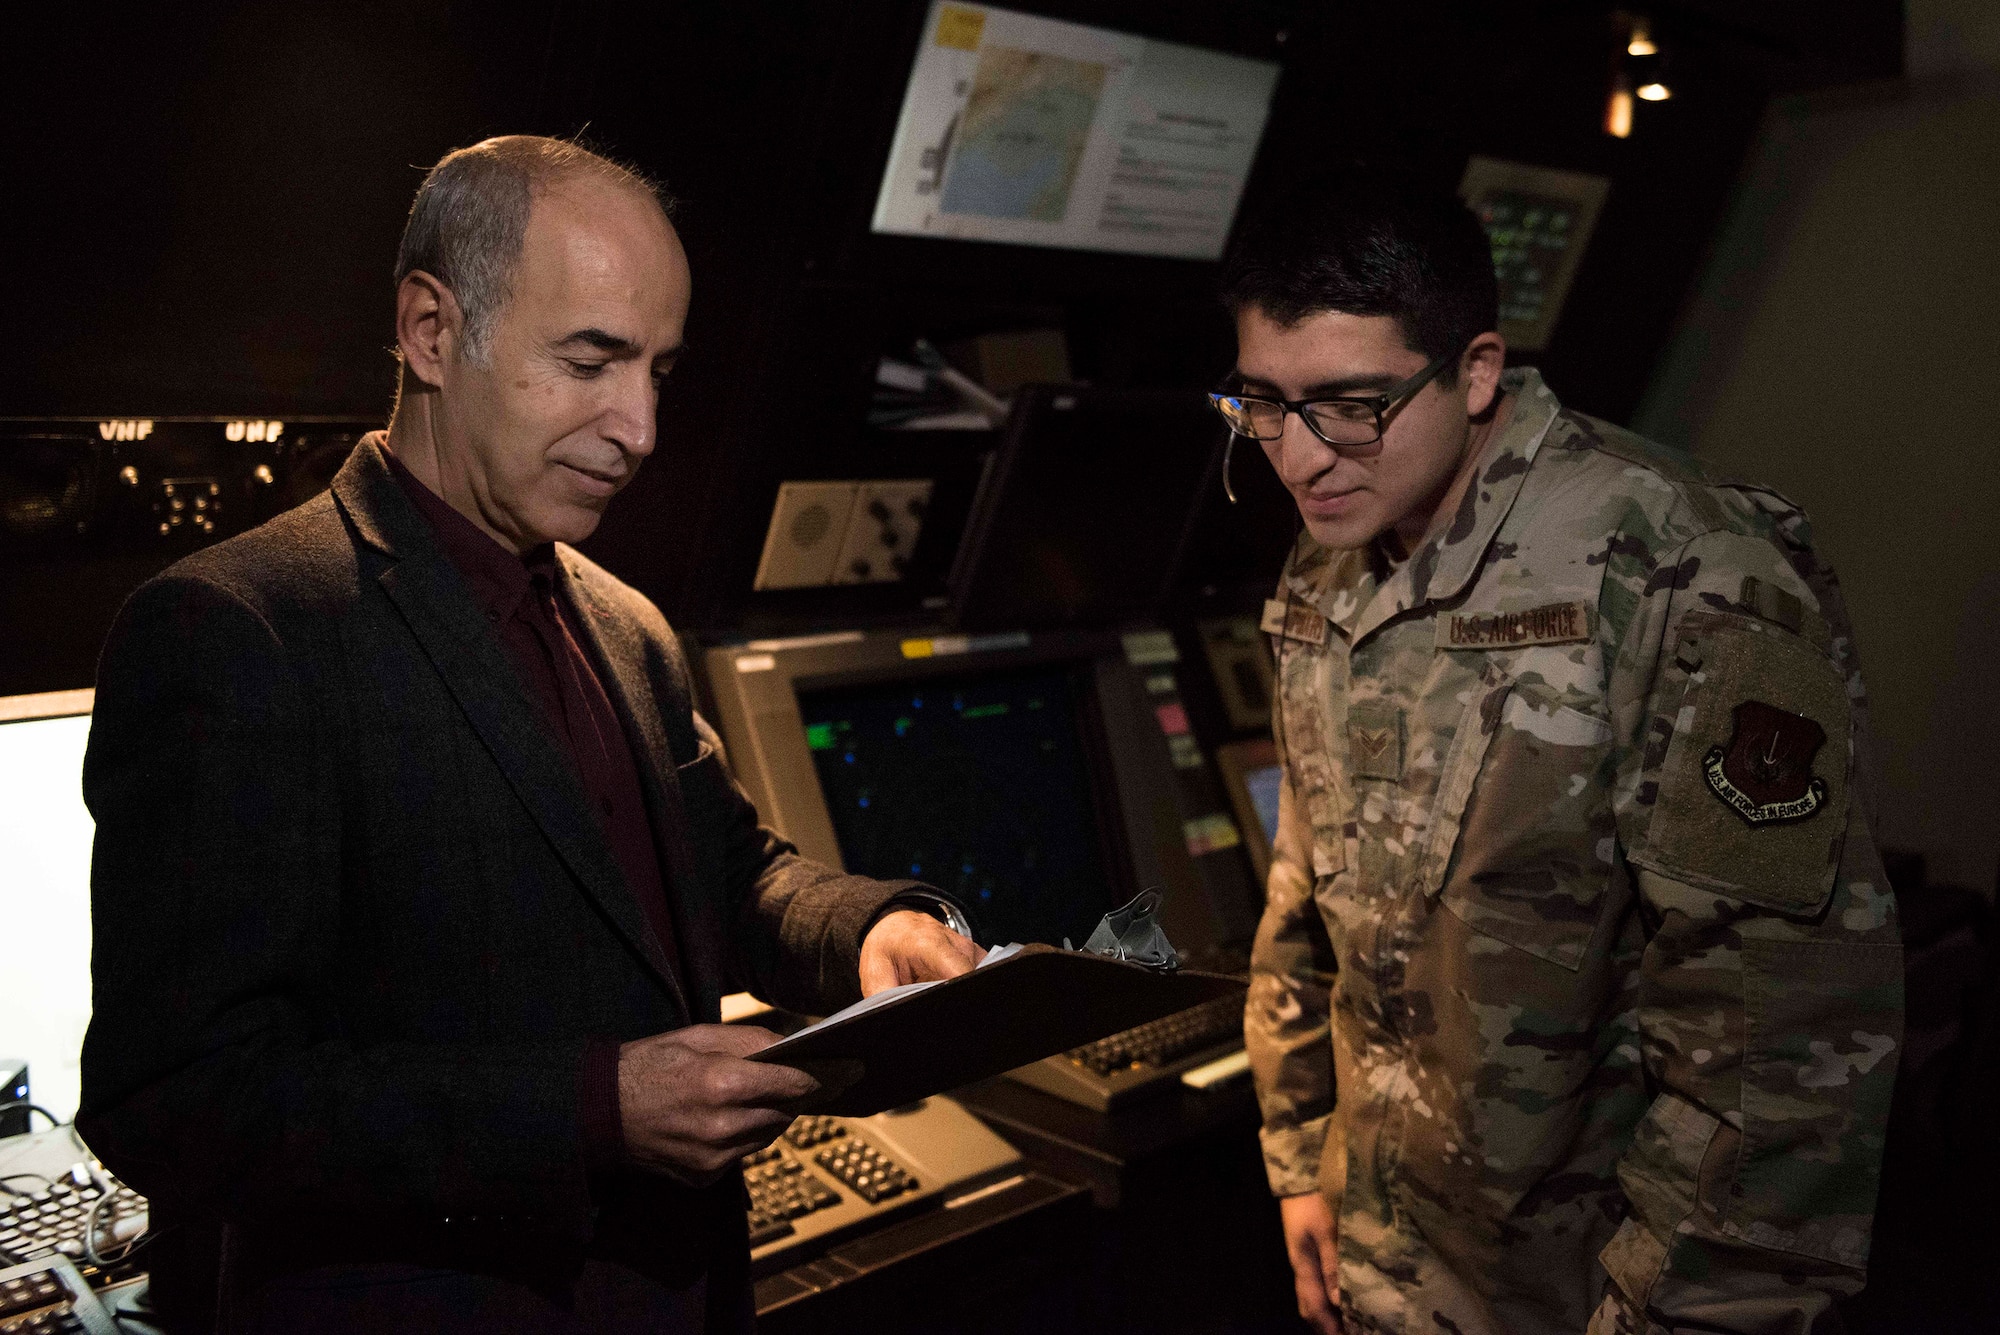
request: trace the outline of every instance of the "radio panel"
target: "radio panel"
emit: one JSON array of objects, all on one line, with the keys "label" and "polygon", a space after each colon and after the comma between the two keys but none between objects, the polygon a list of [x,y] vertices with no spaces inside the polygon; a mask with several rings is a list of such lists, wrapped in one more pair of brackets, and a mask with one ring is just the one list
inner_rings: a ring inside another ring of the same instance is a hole
[{"label": "radio panel", "polygon": [[361,435],[381,424],[357,419],[197,418],[120,418],[90,419],[0,419],[0,547],[18,554],[73,554],[151,551],[179,554],[254,526],[322,491]]},{"label": "radio panel", "polygon": [[0,581],[0,633],[10,652],[0,656],[0,696],[90,687],[103,640],[125,598],[143,582],[189,553],[254,527],[323,491],[362,435],[381,426],[375,419],[321,417],[297,419],[250,415],[201,417],[0,418],[0,557],[10,577]]}]

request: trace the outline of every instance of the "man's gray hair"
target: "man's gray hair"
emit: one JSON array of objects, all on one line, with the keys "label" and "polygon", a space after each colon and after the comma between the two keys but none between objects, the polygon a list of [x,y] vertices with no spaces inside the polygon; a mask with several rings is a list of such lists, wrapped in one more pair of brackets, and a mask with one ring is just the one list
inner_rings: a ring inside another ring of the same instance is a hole
[{"label": "man's gray hair", "polygon": [[587,176],[624,185],[652,197],[669,217],[675,202],[660,186],[642,174],[571,141],[528,135],[496,137],[446,154],[430,171],[415,196],[398,251],[395,279],[398,284],[413,271],[427,272],[452,292],[464,316],[465,354],[483,363],[493,320],[509,298],[512,275],[522,252],[534,195],[570,177]]}]

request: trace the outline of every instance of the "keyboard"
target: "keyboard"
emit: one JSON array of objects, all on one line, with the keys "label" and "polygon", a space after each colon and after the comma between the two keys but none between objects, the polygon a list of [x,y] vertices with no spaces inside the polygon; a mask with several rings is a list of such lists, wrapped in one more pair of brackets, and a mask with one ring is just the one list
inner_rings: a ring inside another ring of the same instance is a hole
[{"label": "keyboard", "polygon": [[[145,1198],[106,1174],[94,1174],[80,1162],[63,1175],[52,1178],[23,1173],[0,1180],[0,1263],[13,1263],[61,1255],[92,1283],[102,1285],[121,1271],[115,1259],[102,1266],[91,1257],[84,1233],[94,1223],[96,1247],[100,1257],[121,1258],[146,1231],[149,1214]],[[112,1190],[107,1200],[101,1184],[108,1184]]]},{"label": "keyboard", "polygon": [[1135,1100],[1176,1088],[1183,1073],[1243,1047],[1243,997],[1236,993],[1136,1027],[1009,1072],[1011,1079],[1098,1111],[1109,1111]]},{"label": "keyboard", "polygon": [[0,1270],[0,1335],[115,1335],[117,1326],[75,1267],[60,1255],[52,1255]]},{"label": "keyboard", "polygon": [[776,1142],[744,1159],[753,1272],[760,1276],[793,1266],[826,1247],[892,1219],[951,1206],[966,1194],[991,1189],[1026,1172],[1020,1154],[953,1101],[939,1097],[868,1118],[809,1116],[796,1119]]}]

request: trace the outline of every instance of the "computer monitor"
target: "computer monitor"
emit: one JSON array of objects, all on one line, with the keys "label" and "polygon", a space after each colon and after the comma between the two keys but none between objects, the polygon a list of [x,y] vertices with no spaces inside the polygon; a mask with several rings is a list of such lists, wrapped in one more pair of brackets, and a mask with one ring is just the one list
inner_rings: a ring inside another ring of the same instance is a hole
[{"label": "computer monitor", "polygon": [[1209,852],[1188,834],[1207,813],[1191,798],[1144,683],[1159,670],[1133,666],[1120,636],[1099,630],[912,637],[857,632],[711,649],[705,657],[709,687],[732,765],[765,820],[815,859],[861,874],[924,880],[965,899],[982,943],[1083,941],[1103,913],[1145,888],[1164,889],[1166,931],[1184,953],[1248,941],[1258,913],[1243,858],[1229,847]]},{"label": "computer monitor", "polygon": [[1194,390],[1101,388],[1079,385],[1025,385],[1017,392],[999,449],[975,497],[949,580],[951,624],[970,630],[1105,626],[1151,620],[1168,597],[1207,487],[1220,485],[1216,472],[1227,433],[1202,393]]},{"label": "computer monitor", "polygon": [[1278,830],[1280,796],[1283,780],[1282,768],[1273,741],[1267,738],[1228,743],[1218,749],[1216,757],[1260,884],[1267,882]]},{"label": "computer monitor", "polygon": [[5,943],[0,970],[0,1055],[28,1061],[32,1102],[64,1120],[74,1116],[80,1090],[80,1050],[90,1014],[90,869],[94,825],[82,799],[81,775],[94,692],[82,690],[0,698],[0,857],[5,859],[5,874],[0,876],[0,943]]},{"label": "computer monitor", "polygon": [[1114,864],[1096,816],[1100,803],[1081,709],[1089,686],[1070,665],[1048,664],[800,691],[800,707],[819,785],[848,869],[876,877],[917,877],[954,893],[976,912],[995,941],[1083,941],[1116,894],[1108,871]]},{"label": "computer monitor", "polygon": [[1222,253],[1268,114],[1280,67],[1277,63],[955,0],[934,0],[925,23],[874,212],[874,232],[1213,260]]}]

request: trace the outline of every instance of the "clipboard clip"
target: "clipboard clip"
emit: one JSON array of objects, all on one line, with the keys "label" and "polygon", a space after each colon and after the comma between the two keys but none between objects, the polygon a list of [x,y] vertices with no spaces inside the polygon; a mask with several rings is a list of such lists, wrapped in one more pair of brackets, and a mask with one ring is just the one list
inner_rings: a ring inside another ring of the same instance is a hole
[{"label": "clipboard clip", "polygon": [[[1164,897],[1158,889],[1146,889],[1127,904],[1106,913],[1083,946],[1082,952],[1136,964],[1162,972],[1172,972],[1180,967],[1181,959],[1158,922],[1157,915]],[[1065,948],[1074,949],[1065,938]]]}]

